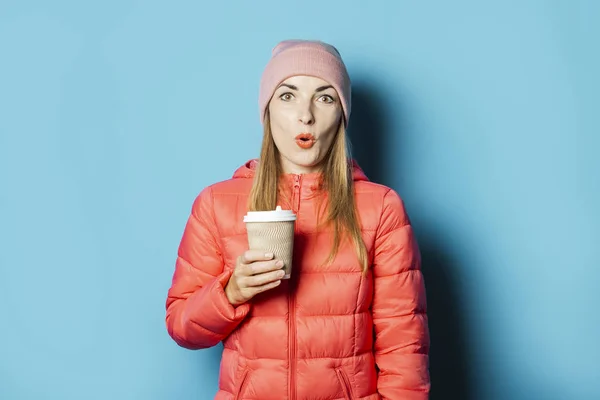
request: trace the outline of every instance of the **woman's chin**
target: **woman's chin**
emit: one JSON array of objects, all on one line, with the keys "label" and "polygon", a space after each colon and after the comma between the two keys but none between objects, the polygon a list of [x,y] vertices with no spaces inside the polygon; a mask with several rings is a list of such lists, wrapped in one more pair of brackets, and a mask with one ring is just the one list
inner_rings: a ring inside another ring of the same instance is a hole
[{"label": "woman's chin", "polygon": [[317,152],[305,152],[302,154],[294,154],[283,158],[285,158],[289,167],[298,170],[308,172],[313,172],[317,170],[320,162]]}]

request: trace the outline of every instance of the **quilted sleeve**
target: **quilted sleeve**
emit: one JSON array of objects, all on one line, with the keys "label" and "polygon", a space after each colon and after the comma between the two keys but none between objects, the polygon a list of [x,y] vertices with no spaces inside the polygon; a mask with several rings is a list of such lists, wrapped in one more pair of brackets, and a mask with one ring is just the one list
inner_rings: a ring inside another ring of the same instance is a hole
[{"label": "quilted sleeve", "polygon": [[210,187],[203,190],[195,200],[180,243],[171,285],[169,289],[166,304],[166,322],[168,333],[177,344],[187,349],[200,349],[214,346],[227,337],[246,316],[250,308],[250,304],[243,304],[237,307],[232,306],[225,295],[224,288],[233,272],[224,270],[224,263],[221,255],[214,215],[212,195]]},{"label": "quilted sleeve", "polygon": [[379,371],[377,385],[378,391],[383,399],[398,400],[425,400],[429,398],[430,385],[429,368],[429,333],[426,312],[426,297],[423,276],[421,270],[421,257],[409,218],[406,213],[403,202],[395,191],[389,190],[384,197],[382,214],[375,242],[375,252],[373,269],[374,279],[373,317],[375,334],[374,348],[376,365]]}]

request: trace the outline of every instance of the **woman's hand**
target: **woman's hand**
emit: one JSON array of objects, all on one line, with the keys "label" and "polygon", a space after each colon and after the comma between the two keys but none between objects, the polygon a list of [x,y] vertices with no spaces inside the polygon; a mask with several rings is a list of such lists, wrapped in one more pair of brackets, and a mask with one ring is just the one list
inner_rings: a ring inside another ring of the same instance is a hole
[{"label": "woman's hand", "polygon": [[248,250],[242,256],[238,257],[236,267],[225,288],[225,293],[229,301],[233,306],[237,306],[248,301],[259,293],[263,292],[276,287],[281,283],[281,279],[284,275],[283,266],[283,261],[273,259],[273,254],[255,250]]}]

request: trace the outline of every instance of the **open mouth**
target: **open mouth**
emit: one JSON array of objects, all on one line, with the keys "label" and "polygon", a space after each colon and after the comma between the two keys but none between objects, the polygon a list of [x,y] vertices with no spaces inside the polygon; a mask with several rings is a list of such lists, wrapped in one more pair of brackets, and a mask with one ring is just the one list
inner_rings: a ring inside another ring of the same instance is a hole
[{"label": "open mouth", "polygon": [[311,134],[305,133],[301,133],[303,134],[297,135],[295,139],[298,146],[304,149],[308,149],[312,147],[316,141],[313,135]]}]

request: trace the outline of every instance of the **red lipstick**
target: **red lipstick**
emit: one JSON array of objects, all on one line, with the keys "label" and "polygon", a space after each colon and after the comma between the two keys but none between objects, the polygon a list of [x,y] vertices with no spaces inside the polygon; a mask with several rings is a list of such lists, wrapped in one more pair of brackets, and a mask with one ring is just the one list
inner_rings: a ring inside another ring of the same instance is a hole
[{"label": "red lipstick", "polygon": [[315,135],[313,135],[309,133],[301,133],[295,137],[296,142],[299,147],[303,149],[310,149],[314,145],[316,140],[314,136]]}]

